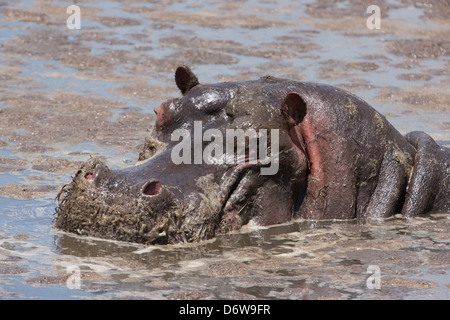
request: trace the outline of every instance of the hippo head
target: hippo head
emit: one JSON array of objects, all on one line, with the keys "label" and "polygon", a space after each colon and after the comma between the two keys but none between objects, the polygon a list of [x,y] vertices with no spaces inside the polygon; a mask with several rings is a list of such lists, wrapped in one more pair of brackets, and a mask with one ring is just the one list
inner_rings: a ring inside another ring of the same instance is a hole
[{"label": "hippo head", "polygon": [[161,244],[208,239],[220,233],[236,230],[248,223],[263,225],[282,223],[291,220],[304,194],[309,163],[304,150],[303,140],[299,138],[296,129],[306,114],[306,105],[301,96],[291,90],[296,87],[293,81],[264,77],[256,81],[213,84],[200,84],[197,78],[187,66],[180,66],[175,73],[175,81],[182,94],[179,98],[168,100],[155,108],[156,117],[155,129],[147,140],[137,165],[113,171],[96,158],[89,159],[79,170],[71,183],[63,187],[57,198],[58,202],[55,218],[55,227],[74,233],[112,239],[153,244]]}]

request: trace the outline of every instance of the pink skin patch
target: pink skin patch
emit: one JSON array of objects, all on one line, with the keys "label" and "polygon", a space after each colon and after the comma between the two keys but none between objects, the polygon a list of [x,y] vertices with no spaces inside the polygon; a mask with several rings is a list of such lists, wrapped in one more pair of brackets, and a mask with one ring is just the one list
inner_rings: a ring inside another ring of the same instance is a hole
[{"label": "pink skin patch", "polygon": [[325,175],[323,171],[323,166],[321,156],[321,149],[318,140],[316,139],[315,132],[309,118],[306,117],[302,124],[301,131],[305,141],[306,147],[311,165],[311,169],[310,167],[312,178],[313,176],[316,181],[320,181],[321,185],[325,185]]},{"label": "pink skin patch", "polygon": [[160,193],[162,189],[161,183],[158,181],[155,181],[148,183],[144,186],[142,190],[142,194],[149,196],[151,196],[156,195]]},{"label": "pink skin patch", "polygon": [[85,179],[89,181],[92,181],[94,176],[95,175],[91,172],[87,172],[85,175]]},{"label": "pink skin patch", "polygon": [[155,126],[161,129],[170,119],[170,114],[168,109],[165,105],[165,103],[163,103],[154,109],[156,116]]}]

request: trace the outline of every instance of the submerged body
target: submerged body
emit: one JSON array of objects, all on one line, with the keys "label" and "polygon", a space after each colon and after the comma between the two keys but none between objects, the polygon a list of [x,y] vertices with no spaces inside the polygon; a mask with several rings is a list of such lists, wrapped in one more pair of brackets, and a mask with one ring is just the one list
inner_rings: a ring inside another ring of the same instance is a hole
[{"label": "submerged body", "polygon": [[[114,239],[147,243],[172,243],[182,241],[193,241],[212,238],[217,233],[235,230],[248,223],[267,225],[286,222],[294,218],[317,219],[352,219],[362,217],[387,217],[399,212],[408,217],[436,211],[445,212],[450,211],[450,151],[437,145],[433,139],[424,133],[416,132],[403,136],[380,114],[361,99],[343,90],[326,85],[266,77],[253,81],[201,85],[188,67],[178,67],[175,77],[176,82],[183,96],[168,101],[155,108],[157,116],[153,136],[148,138],[138,164],[132,167],[111,171],[97,159],[91,159],[79,170],[72,183],[64,187],[59,196],[56,220],[56,226],[66,231]],[[225,138],[230,130],[257,133],[256,143],[261,143],[263,136],[267,139],[266,149],[271,161],[262,161],[261,149],[254,149],[248,142],[243,162],[227,148]]]}]

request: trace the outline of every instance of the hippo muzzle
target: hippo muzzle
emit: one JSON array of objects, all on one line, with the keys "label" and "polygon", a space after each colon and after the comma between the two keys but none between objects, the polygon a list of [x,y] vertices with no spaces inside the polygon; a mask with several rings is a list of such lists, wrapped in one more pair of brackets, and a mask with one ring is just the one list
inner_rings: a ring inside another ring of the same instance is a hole
[{"label": "hippo muzzle", "polygon": [[[151,244],[163,244],[181,242],[189,242],[212,238],[219,222],[218,211],[218,199],[214,198],[219,193],[217,185],[211,184],[207,176],[202,179],[198,179],[200,187],[196,186],[189,200],[180,198],[180,190],[171,187],[173,183],[177,184],[180,181],[169,181],[170,184],[165,184],[164,179],[154,178],[148,176],[144,179],[133,179],[139,172],[134,173],[130,170],[111,170],[103,163],[95,158],[90,158],[79,170],[71,183],[63,187],[58,196],[59,205],[56,211],[56,227],[63,230],[81,235],[86,235],[132,242]],[[151,167],[150,161],[145,168]]]},{"label": "hippo muzzle", "polygon": [[[56,227],[66,231],[78,234],[141,243],[166,243],[166,234],[169,220],[174,218],[177,205],[172,199],[170,192],[164,188],[159,181],[150,180],[146,183],[142,183],[135,185],[124,185],[125,181],[120,178],[114,177],[112,172],[101,162],[97,159],[91,158],[79,170],[71,183],[63,187],[58,196],[59,206],[57,210]],[[174,213],[170,216],[166,212]]]}]

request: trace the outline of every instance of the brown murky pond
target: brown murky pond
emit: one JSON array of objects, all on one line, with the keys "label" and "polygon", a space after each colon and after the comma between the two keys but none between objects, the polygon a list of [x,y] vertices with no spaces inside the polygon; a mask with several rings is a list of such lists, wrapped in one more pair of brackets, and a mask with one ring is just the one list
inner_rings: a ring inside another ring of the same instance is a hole
[{"label": "brown murky pond", "polygon": [[171,246],[147,246],[75,236],[54,229],[52,223],[56,195],[61,186],[69,182],[81,163],[91,156],[100,157],[113,168],[133,164],[154,120],[153,108],[166,98],[179,95],[173,81],[174,71],[179,64],[189,64],[203,83],[254,79],[266,75],[331,84],[349,90],[366,100],[382,113],[403,133],[415,130],[426,131],[443,145],[450,145],[450,5],[447,1],[377,0],[381,15],[381,29],[370,30],[366,23],[371,14],[366,11],[372,1],[348,0],[294,0],[200,1],[175,0],[159,1],[77,1],[81,14],[81,29],[67,29],[69,1],[24,0],[11,2],[0,1],[0,299],[319,299],[450,299],[450,215],[444,213],[412,219],[397,216],[387,220],[363,223],[298,221],[268,228],[250,228],[203,243]]}]

